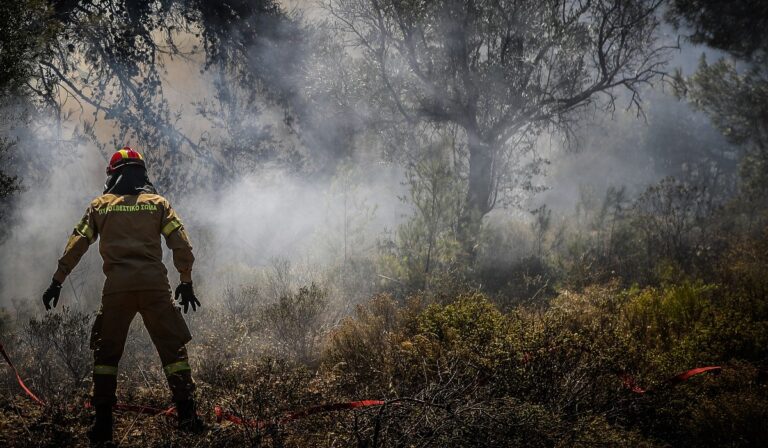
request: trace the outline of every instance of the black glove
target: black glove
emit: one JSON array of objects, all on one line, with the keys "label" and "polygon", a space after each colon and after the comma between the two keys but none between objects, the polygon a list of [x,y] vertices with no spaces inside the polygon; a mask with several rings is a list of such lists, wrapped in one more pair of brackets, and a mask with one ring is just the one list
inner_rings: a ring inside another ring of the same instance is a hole
[{"label": "black glove", "polygon": [[195,312],[197,307],[201,306],[200,302],[196,297],[194,293],[192,282],[181,282],[177,287],[175,291],[175,300],[179,300],[179,296],[181,296],[180,303],[184,308],[184,313],[186,314],[190,305]]},{"label": "black glove", "polygon": [[56,280],[54,278],[50,285],[43,295],[42,300],[46,310],[51,310],[51,305],[50,303],[52,299],[53,301],[52,307],[56,307],[58,302],[62,286],[62,284]]}]

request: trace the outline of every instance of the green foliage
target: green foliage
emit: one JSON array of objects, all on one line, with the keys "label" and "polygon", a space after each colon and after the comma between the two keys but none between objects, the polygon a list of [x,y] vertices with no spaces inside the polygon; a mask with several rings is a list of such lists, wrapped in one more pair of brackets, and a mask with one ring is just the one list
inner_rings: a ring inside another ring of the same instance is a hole
[{"label": "green foliage", "polygon": [[673,178],[667,178],[647,189],[634,203],[633,226],[641,233],[649,269],[652,269],[658,260],[668,260],[680,264],[694,263],[698,244],[707,238],[705,220],[709,218],[717,205],[710,191],[697,185],[691,185]]},{"label": "green foliage", "polygon": [[766,110],[767,88],[762,67],[751,68],[745,71],[739,70],[732,61],[721,59],[710,65],[703,56],[694,75],[684,81],[685,94],[694,106],[706,112],[724,135],[737,144],[742,144],[754,139],[763,143],[765,136],[762,131],[765,125],[759,121]]},{"label": "green foliage", "polygon": [[399,363],[401,347],[398,345],[405,340],[398,330],[403,324],[403,312],[398,307],[396,302],[390,296],[382,295],[374,298],[367,304],[357,306],[355,318],[346,318],[328,334],[322,356],[323,364],[333,372],[343,372],[340,379],[342,389],[355,391],[359,393],[376,393],[383,388],[395,386],[395,380]]},{"label": "green foliage", "polygon": [[12,127],[23,122],[26,117],[25,108],[33,95],[28,83],[37,69],[40,54],[51,38],[54,27],[50,19],[51,11],[48,2],[40,0],[14,0],[0,3],[0,120],[3,124],[0,130],[0,226],[0,239],[6,235],[5,224],[9,214],[9,198],[20,190],[20,179],[18,175],[17,156],[17,139]]},{"label": "green foliage", "polygon": [[749,58],[757,52],[764,51],[768,37],[768,6],[760,0],[742,0],[723,2],[716,0],[672,0],[667,13],[667,18],[678,27],[687,26],[686,32],[691,32],[690,36],[693,42],[707,45],[730,53],[742,58]]},{"label": "green foliage", "polygon": [[[717,289],[712,285],[684,283],[659,289],[649,288],[630,296],[626,311],[630,327],[634,329],[634,334],[639,337],[645,346],[668,349],[671,341],[681,338],[684,334],[695,330],[695,326],[711,314],[712,303],[711,296]],[[661,338],[657,341],[648,338]]]},{"label": "green foliage", "polygon": [[491,367],[503,349],[508,332],[506,319],[484,295],[475,293],[457,297],[456,301],[443,306],[434,304],[429,306],[418,316],[417,321],[419,334],[431,337],[446,351],[448,356],[455,356],[466,360],[476,367]]},{"label": "green foliage", "polygon": [[[298,55],[303,52],[301,30],[273,0],[177,1],[146,1],[120,0],[86,1],[11,0],[0,4],[0,93],[4,107],[21,106],[34,108],[34,120],[56,119],[59,133],[64,122],[73,125],[75,137],[88,137],[106,153],[112,147],[129,143],[142,147],[157,185],[167,191],[187,191],[205,181],[221,184],[221,179],[268,162],[282,163],[296,170],[303,168],[302,156],[293,146],[274,139],[272,129],[253,117],[259,115],[265,98],[287,106],[291,82],[286,81],[287,73],[298,73]],[[184,111],[191,117],[195,110],[209,125],[206,132],[196,126],[192,136],[180,123],[182,113],[171,104],[163,77],[168,74],[167,65],[175,65],[179,58],[196,62],[203,73],[213,67],[206,81],[213,80],[215,93]],[[73,107],[94,118],[73,118]],[[104,139],[103,130],[114,129],[109,144]],[[183,164],[191,158],[198,158],[202,163]],[[54,135],[56,139],[69,140],[66,135]],[[271,55],[268,62],[261,60],[267,52]],[[107,126],[95,124],[106,120]]]},{"label": "green foliage", "polygon": [[[8,197],[19,191],[20,187],[20,180],[18,176],[7,174],[4,170],[0,170],[0,204],[5,203]],[[5,169],[10,165],[13,158],[14,143],[5,138],[0,137],[0,165]],[[3,211],[0,211],[0,223],[6,216],[5,207],[3,207]]]},{"label": "green foliage", "polygon": [[736,296],[741,299],[739,305],[752,311],[756,318],[768,319],[768,225],[739,238],[733,239],[718,264],[718,277],[722,283],[730,285]]},{"label": "green foliage", "polygon": [[705,112],[721,132],[732,141],[745,147],[746,155],[742,160],[742,193],[749,197],[747,209],[759,203],[762,209],[766,208],[765,187],[768,183],[768,126],[765,118],[768,113],[768,73],[765,68],[768,55],[768,40],[766,36],[766,6],[764,2],[749,0],[731,2],[675,0],[667,15],[674,24],[691,26],[693,32],[692,39],[696,42],[702,42],[725,51],[745,64],[746,68],[737,67],[736,62],[722,59],[710,64],[703,56],[698,69],[693,75],[686,78],[679,72],[676,76],[676,91],[679,96],[685,96],[694,107]]},{"label": "green foliage", "polygon": [[[405,403],[399,412],[389,414],[381,423],[383,441],[420,440],[418,433],[405,436],[391,427],[412,428],[426,426],[434,440],[461,440],[462,445],[481,446],[490,439],[467,436],[471,430],[492,434],[492,440],[507,446],[544,446],[552,444],[573,444],[566,441],[613,440],[616,445],[651,446],[668,443],[690,447],[711,437],[723,438],[723,426],[731,418],[744,438],[733,445],[746,446],[765,432],[749,428],[765,411],[768,399],[765,392],[751,389],[758,374],[750,364],[730,360],[729,346],[717,354],[713,350],[720,343],[753,340],[755,332],[723,332],[715,305],[721,289],[709,284],[691,282],[657,288],[622,290],[615,285],[588,288],[581,294],[563,292],[545,311],[531,312],[520,309],[505,316],[482,294],[459,295],[449,302],[424,306],[423,298],[414,297],[401,308],[390,298],[380,296],[332,332],[324,353],[324,366],[332,372],[340,389],[350,393],[414,397],[427,403],[421,411],[440,419],[443,407],[451,409],[451,431],[437,424],[412,421]],[[631,372],[642,384],[653,385],[699,363],[722,363],[733,362],[722,378],[703,377],[669,389],[660,388],[646,400],[622,389],[616,372]],[[481,415],[489,411],[499,421],[517,428],[514,435]],[[737,407],[732,396],[741,396],[752,404],[750,410]],[[708,427],[706,421],[713,420],[714,428]]]},{"label": "green foliage", "polygon": [[732,242],[726,238],[726,233],[754,225],[755,218],[744,219],[740,214],[734,214],[736,200],[721,190],[719,185],[706,175],[686,180],[669,177],[649,187],[634,199],[627,198],[621,190],[608,189],[603,200],[584,193],[575,214],[562,216],[562,225],[547,237],[556,242],[549,251],[550,264],[556,267],[563,286],[574,289],[580,289],[595,283],[604,283],[617,278],[626,286],[636,283],[643,285],[659,285],[670,272],[678,272],[685,276],[713,278],[717,261]]},{"label": "green foliage", "polygon": [[0,98],[3,98],[3,106],[16,99],[11,96],[28,94],[29,90],[26,83],[30,80],[41,50],[52,36],[51,8],[46,0],[13,0],[0,3]]},{"label": "green foliage", "polygon": [[459,236],[459,221],[462,208],[461,193],[462,184],[457,179],[456,167],[449,160],[455,150],[455,143],[446,140],[438,144],[432,145],[422,158],[409,165],[406,174],[406,183],[408,187],[408,196],[401,199],[413,208],[414,212],[410,219],[398,227],[395,241],[380,245],[380,267],[387,277],[394,279],[407,291],[422,289],[427,290],[433,285],[432,276],[448,273],[455,274],[455,270],[459,268],[464,255]]},{"label": "green foliage", "polygon": [[711,298],[717,289],[711,285],[683,283],[659,288],[651,288],[629,293],[627,306],[624,310],[624,318],[629,334],[628,338],[639,343],[643,351],[636,354],[653,362],[659,363],[661,368],[673,369],[681,365],[693,365],[699,362],[711,362],[712,354],[707,353],[702,338],[708,336],[715,338],[719,335],[712,333],[714,322],[714,306]]},{"label": "green foliage", "polygon": [[747,360],[751,362],[761,362],[768,353],[763,347],[768,340],[768,321],[761,311],[762,306],[754,301],[750,307],[744,300],[743,293],[724,285],[716,285],[684,280],[676,284],[666,284],[661,287],[630,290],[627,296],[627,304],[623,310],[623,321],[629,338],[642,344],[631,348],[648,363],[657,365],[660,370],[673,370],[675,366],[725,362],[735,359]]},{"label": "green foliage", "polygon": [[[321,437],[342,445],[361,442],[385,447],[420,444],[475,446],[590,446],[597,442],[618,446],[697,446],[711,440],[734,446],[750,446],[767,435],[761,422],[768,408],[768,392],[760,381],[758,369],[768,354],[768,318],[765,305],[765,242],[746,242],[723,255],[741,263],[724,262],[718,277],[707,282],[671,268],[659,273],[661,285],[624,288],[620,281],[590,285],[576,292],[559,288],[557,296],[537,308],[516,306],[502,312],[491,297],[478,291],[450,294],[451,288],[436,292],[414,294],[400,301],[386,295],[378,295],[323,336],[324,290],[314,285],[291,292],[289,281],[274,279],[273,291],[288,291],[263,308],[260,317],[236,320],[234,314],[254,312],[239,299],[219,311],[206,308],[205,325],[196,329],[191,353],[206,353],[192,360],[205,403],[224,404],[244,415],[271,418],[309,404],[372,398],[392,400],[387,407],[307,418],[268,433],[246,432],[224,426],[201,445],[225,444],[244,439],[257,444],[267,437],[291,444],[310,445]],[[51,341],[27,347],[53,347],[52,335],[64,328],[74,339],[87,333],[66,312],[29,326],[29,341]],[[666,380],[684,370],[701,365],[723,365],[721,375],[700,375],[675,386]],[[637,396],[624,387],[618,373],[627,373],[653,392]],[[269,358],[253,346],[279,344],[281,353],[304,364]],[[126,382],[150,381],[159,390],[163,376],[125,377]],[[254,301],[267,286],[243,288],[242,295]],[[131,388],[132,401],[147,401],[142,388]],[[262,328],[273,340],[248,337]],[[51,385],[64,372],[48,369]],[[33,375],[35,388],[43,382],[42,372]],[[159,432],[151,437],[172,437]]]}]

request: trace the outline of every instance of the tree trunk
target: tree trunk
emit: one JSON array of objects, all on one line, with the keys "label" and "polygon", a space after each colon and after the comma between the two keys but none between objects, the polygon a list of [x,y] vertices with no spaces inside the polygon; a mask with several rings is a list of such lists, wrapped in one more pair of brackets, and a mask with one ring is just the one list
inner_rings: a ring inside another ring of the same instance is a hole
[{"label": "tree trunk", "polygon": [[460,237],[465,253],[469,257],[470,261],[474,261],[483,217],[491,210],[493,187],[493,153],[492,146],[486,143],[474,132],[468,132],[469,164],[469,174],[466,201],[460,225]]}]

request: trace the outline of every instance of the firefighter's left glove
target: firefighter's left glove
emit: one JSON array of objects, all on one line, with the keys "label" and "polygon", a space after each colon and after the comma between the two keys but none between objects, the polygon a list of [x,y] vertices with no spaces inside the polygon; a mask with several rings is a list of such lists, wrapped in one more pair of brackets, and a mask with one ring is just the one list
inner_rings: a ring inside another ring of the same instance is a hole
[{"label": "firefighter's left glove", "polygon": [[53,301],[52,306],[54,308],[56,307],[59,300],[62,284],[53,278],[50,285],[43,295],[42,300],[46,310],[51,310],[51,301]]},{"label": "firefighter's left glove", "polygon": [[178,300],[184,309],[184,313],[186,314],[190,305],[191,305],[193,311],[196,311],[197,307],[201,306],[200,302],[196,297],[193,288],[192,282],[181,282],[177,287],[175,291],[175,300]]}]

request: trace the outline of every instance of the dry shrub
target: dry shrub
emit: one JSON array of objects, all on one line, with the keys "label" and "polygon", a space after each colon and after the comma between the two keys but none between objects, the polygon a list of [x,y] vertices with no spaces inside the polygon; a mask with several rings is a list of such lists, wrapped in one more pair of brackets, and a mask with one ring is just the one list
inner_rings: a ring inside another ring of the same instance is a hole
[{"label": "dry shrub", "polygon": [[25,371],[33,377],[31,382],[42,395],[55,400],[54,396],[71,396],[82,392],[86,380],[90,378],[92,365],[92,354],[89,345],[93,316],[64,307],[61,312],[47,313],[41,318],[31,318],[23,328],[23,344],[28,352],[22,357],[17,354],[17,359],[27,360]]},{"label": "dry shrub", "polygon": [[281,353],[305,363],[312,364],[320,357],[318,348],[325,324],[324,314],[327,304],[327,293],[317,285],[313,283],[308,287],[302,287],[295,293],[289,292],[281,295],[277,302],[266,306],[263,310],[263,320],[270,335],[272,342]]},{"label": "dry shrub", "polygon": [[[335,375],[343,393],[353,395],[389,396],[401,403],[381,415],[374,425],[377,429],[359,436],[386,446],[417,444],[476,446],[545,446],[577,440],[598,426],[594,421],[607,421],[601,403],[596,403],[590,392],[604,386],[605,375],[598,375],[597,356],[592,356],[590,350],[580,350],[587,340],[572,337],[576,332],[559,333],[548,326],[558,323],[563,330],[569,315],[561,310],[545,317],[533,313],[505,316],[481,293],[462,295],[447,303],[424,306],[418,297],[406,307],[397,307],[396,302],[387,297],[378,297],[367,307],[360,308],[355,319],[349,319],[331,334],[324,356],[325,364]],[[630,439],[621,427],[609,427],[614,439]],[[532,332],[521,337],[520,330]],[[590,438],[597,440],[599,435],[591,434]],[[587,355],[575,355],[579,350]]]},{"label": "dry shrub", "polygon": [[393,297],[386,295],[374,297],[367,305],[358,305],[355,317],[346,318],[328,334],[322,358],[323,363],[334,375],[338,374],[341,381],[347,388],[361,394],[376,393],[394,380],[394,366],[398,364],[397,358],[398,343],[401,339],[398,333],[402,325],[402,313]]},{"label": "dry shrub", "polygon": [[231,286],[227,286],[223,291],[222,304],[225,311],[234,318],[245,320],[253,316],[253,311],[257,302],[255,299],[259,296],[259,290],[258,286],[254,284],[241,287],[242,288],[235,288]]},{"label": "dry shrub", "polygon": [[[744,432],[744,439],[733,443],[742,447],[765,435],[763,429],[746,429],[765,413],[766,390],[751,387],[757,375],[753,371],[746,384],[728,380],[715,389],[716,377],[698,377],[683,385],[668,388],[663,381],[681,371],[695,366],[684,362],[693,359],[695,350],[687,336],[709,334],[704,329],[712,330],[709,309],[702,299],[713,298],[717,289],[701,284],[684,284],[666,288],[624,291],[616,284],[589,287],[580,293],[562,292],[546,310],[520,309],[504,315],[483,294],[464,294],[442,304],[425,305],[422,296],[403,306],[387,296],[378,297],[330,333],[324,353],[324,367],[334,380],[338,394],[347,397],[387,397],[397,402],[374,416],[367,416],[355,426],[340,422],[340,440],[356,440],[379,446],[424,445],[447,446],[588,446],[594,444],[621,446],[696,445],[711,437],[705,419],[714,419],[722,437],[728,417]],[[655,390],[649,396],[635,395],[622,386],[619,372],[630,372],[641,384]],[[739,409],[729,396],[742,397],[752,408]],[[744,370],[734,364],[729,374],[740,376]],[[663,363],[658,359],[670,349]]]}]

